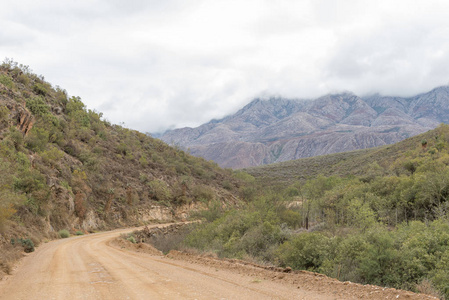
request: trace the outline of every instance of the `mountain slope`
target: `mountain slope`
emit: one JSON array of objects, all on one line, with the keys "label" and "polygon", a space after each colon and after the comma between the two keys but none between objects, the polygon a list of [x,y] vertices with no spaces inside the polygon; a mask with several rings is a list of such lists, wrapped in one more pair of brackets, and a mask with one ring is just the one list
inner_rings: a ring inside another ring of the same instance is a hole
[{"label": "mountain slope", "polygon": [[0,277],[6,265],[4,254],[12,247],[10,241],[21,238],[31,239],[35,244],[45,238],[54,238],[61,229],[88,231],[138,224],[154,220],[168,221],[187,218],[192,210],[199,209],[211,201],[216,201],[225,206],[237,204],[240,181],[234,177],[231,171],[221,169],[215,164],[187,154],[145,134],[118,126],[102,120],[102,114],[87,109],[79,97],[69,97],[65,90],[53,87],[40,76],[32,73],[27,67],[11,62],[4,62],[0,67],[0,251]]},{"label": "mountain slope", "polygon": [[266,100],[256,99],[233,115],[207,123],[196,128],[183,128],[166,132],[161,138],[168,143],[172,143],[189,150],[191,154],[215,161],[222,167],[241,168],[291,160],[301,158],[375,147],[394,143],[434,128],[443,122],[449,122],[449,86],[435,88],[430,92],[407,98],[382,96],[378,95],[362,98],[350,93],[327,95],[314,100],[299,100],[276,98]]},{"label": "mountain slope", "polygon": [[[372,148],[305,158],[243,169],[248,173],[267,184],[274,185],[278,184],[287,186],[299,181],[303,182],[308,179],[316,177],[320,175],[327,176],[370,176],[375,172],[377,167],[394,172],[393,169],[402,168],[408,168],[405,162],[413,160],[417,152],[420,156],[432,155],[436,155],[441,149],[443,141],[449,141],[449,126],[444,124],[430,131],[409,138],[394,144]],[[404,165],[395,165],[395,163],[402,162],[404,159]],[[421,144],[425,141],[425,147]]]}]

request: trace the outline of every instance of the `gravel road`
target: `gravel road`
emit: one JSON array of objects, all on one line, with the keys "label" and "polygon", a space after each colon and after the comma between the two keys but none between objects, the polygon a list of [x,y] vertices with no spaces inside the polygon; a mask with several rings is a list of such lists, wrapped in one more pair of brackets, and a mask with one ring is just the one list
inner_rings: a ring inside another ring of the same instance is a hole
[{"label": "gravel road", "polygon": [[[117,230],[58,240],[41,245],[35,252],[28,255],[20,262],[13,275],[0,282],[0,299],[62,299],[66,300],[75,299],[253,299],[343,299],[364,297],[369,298],[367,292],[376,290],[367,290],[366,294],[360,293],[343,293],[339,290],[314,279],[309,281],[299,277],[295,280],[273,280],[264,273],[246,272],[244,267],[235,269],[214,264],[193,262],[183,259],[175,259],[163,256],[137,252],[111,245],[111,241],[122,233],[131,231],[135,229]],[[394,292],[377,295],[384,299],[419,299],[418,295],[407,292],[397,293],[400,297]],[[311,282],[301,287],[301,282]],[[288,277],[299,274],[287,274]],[[336,281],[326,277],[325,280]],[[313,276],[304,274],[300,276]]]}]

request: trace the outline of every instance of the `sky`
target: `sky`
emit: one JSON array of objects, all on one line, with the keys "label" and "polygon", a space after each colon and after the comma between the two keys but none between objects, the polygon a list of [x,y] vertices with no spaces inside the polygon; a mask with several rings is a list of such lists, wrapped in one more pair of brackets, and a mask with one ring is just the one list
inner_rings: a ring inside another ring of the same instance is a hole
[{"label": "sky", "polygon": [[378,93],[384,95],[409,96],[428,91],[435,87],[449,84],[449,1],[419,0],[408,1],[322,0],[212,0],[207,1],[185,0],[82,0],[72,1],[50,0],[2,0],[0,15],[0,59],[9,58],[26,65],[53,85],[62,87],[72,96],[79,96],[89,109],[102,112],[107,121],[144,132],[155,133],[186,126],[195,127],[209,121],[234,113],[255,98],[279,97],[309,99],[332,93],[350,91],[360,96]]}]

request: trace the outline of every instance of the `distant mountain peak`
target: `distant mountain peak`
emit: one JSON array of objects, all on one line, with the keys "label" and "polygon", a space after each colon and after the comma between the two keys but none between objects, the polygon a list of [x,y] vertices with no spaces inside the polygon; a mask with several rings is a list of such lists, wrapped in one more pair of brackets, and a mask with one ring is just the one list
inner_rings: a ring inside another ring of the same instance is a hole
[{"label": "distant mountain peak", "polygon": [[220,120],[216,120],[192,129],[179,129],[168,132],[161,137],[165,142],[173,142],[182,147],[189,148],[192,154],[214,160],[223,167],[240,168],[319,155],[373,147],[393,143],[434,128],[443,122],[449,123],[449,86],[440,86],[428,92],[411,97],[393,97],[376,94],[364,98],[348,91],[329,94],[311,100],[289,99],[279,97],[263,98],[255,98],[236,113]]}]

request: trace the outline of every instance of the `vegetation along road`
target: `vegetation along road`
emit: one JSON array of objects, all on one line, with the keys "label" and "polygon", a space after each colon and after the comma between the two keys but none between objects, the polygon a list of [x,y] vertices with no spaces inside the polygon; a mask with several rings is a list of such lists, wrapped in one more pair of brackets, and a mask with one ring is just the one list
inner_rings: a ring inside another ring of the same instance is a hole
[{"label": "vegetation along road", "polygon": [[352,298],[379,299],[430,299],[430,297],[392,289],[338,282],[325,276],[308,272],[282,273],[232,262],[213,259],[189,259],[182,255],[163,256],[133,251],[127,248],[112,245],[112,241],[122,233],[131,231],[129,229],[117,230],[49,242],[39,247],[36,252],[29,254],[19,265],[13,275],[0,282],[0,299],[217,299],[345,299]]}]

